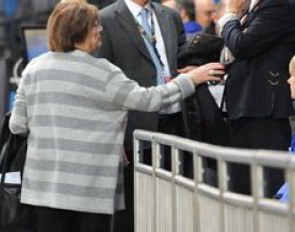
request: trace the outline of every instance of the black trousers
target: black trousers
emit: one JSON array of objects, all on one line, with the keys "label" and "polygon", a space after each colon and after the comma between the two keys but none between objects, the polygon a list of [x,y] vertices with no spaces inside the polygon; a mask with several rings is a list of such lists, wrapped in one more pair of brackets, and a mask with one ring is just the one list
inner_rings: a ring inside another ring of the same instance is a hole
[{"label": "black trousers", "polygon": [[[184,136],[184,130],[182,114],[179,112],[180,113],[176,113],[168,115],[159,115],[158,128],[158,132],[160,132],[166,134],[176,135],[182,137]],[[171,152],[170,147],[165,146],[160,150],[162,158],[161,167],[165,169],[166,170],[171,171]],[[146,149],[142,152],[144,152],[143,157],[143,163],[150,165],[152,164],[151,151],[150,149]]]},{"label": "black trousers", "polygon": [[[287,151],[290,145],[291,139],[291,130],[288,119],[257,118],[244,118],[236,120],[229,120],[229,128],[230,146],[239,148],[260,149],[280,150]],[[229,187],[232,191],[245,194],[251,194],[250,169],[242,165],[235,165],[235,164],[230,167],[229,171],[231,178]],[[283,183],[284,181],[284,174],[282,170],[266,168],[264,172],[265,178],[267,182],[264,187],[266,197],[272,197]]]},{"label": "black trousers", "polygon": [[[182,114],[180,111],[179,113],[175,113],[170,115],[159,115],[159,120],[158,131],[162,133],[167,134],[176,135],[182,137],[184,136],[184,127]],[[163,164],[163,168],[169,171],[171,171],[171,152],[170,147],[164,147],[162,150]],[[183,162],[184,167],[183,168],[184,170],[188,169],[186,167],[186,163],[188,162]]]},{"label": "black trousers", "polygon": [[36,207],[37,223],[37,231],[40,232],[111,232],[111,215],[101,214],[96,214],[80,212],[67,210],[56,209],[44,207]]},{"label": "black trousers", "polygon": [[[134,232],[134,181],[133,158],[133,151],[125,151],[128,157],[130,162],[129,166],[124,168],[124,188],[125,194],[126,210],[122,211],[116,212],[114,216],[114,232]],[[159,115],[159,122],[158,131],[163,133],[176,135],[183,136],[183,128],[182,113],[176,113],[169,115]],[[144,163],[151,164],[151,150],[147,148],[144,152]],[[167,155],[164,160],[165,164],[163,164],[168,166],[169,160],[169,155]]]}]

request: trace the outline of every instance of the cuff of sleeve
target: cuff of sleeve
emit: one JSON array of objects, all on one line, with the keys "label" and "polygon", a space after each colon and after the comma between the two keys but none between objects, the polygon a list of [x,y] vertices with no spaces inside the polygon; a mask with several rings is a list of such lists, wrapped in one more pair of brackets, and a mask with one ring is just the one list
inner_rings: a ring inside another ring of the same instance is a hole
[{"label": "cuff of sleeve", "polygon": [[182,93],[183,99],[191,95],[195,92],[195,86],[191,79],[186,75],[184,74],[180,74],[174,79],[173,80],[179,87]]},{"label": "cuff of sleeve", "polygon": [[227,13],[218,20],[218,24],[220,28],[220,34],[221,34],[224,27],[227,22],[234,20],[239,20],[239,19],[236,14],[231,13]]}]

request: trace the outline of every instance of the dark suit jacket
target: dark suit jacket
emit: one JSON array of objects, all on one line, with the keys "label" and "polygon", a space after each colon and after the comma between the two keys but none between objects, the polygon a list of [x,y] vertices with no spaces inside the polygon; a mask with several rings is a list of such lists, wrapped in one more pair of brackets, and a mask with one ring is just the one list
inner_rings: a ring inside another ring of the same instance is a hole
[{"label": "dark suit jacket", "polygon": [[[135,80],[142,86],[149,87],[156,84],[156,70],[145,44],[136,25],[133,17],[123,0],[120,0],[115,3],[101,10],[101,20],[103,28],[102,37],[102,47],[99,52],[99,56],[105,58],[122,69],[125,74],[131,79]],[[152,3],[160,26],[165,45],[169,65],[173,76],[175,76],[177,71],[177,60],[178,48],[184,44],[186,39],[181,19],[179,15],[174,11],[157,3]],[[128,150],[133,149],[132,144],[132,132],[137,128],[156,131],[158,124],[158,117],[156,113],[129,112],[128,123],[125,139],[125,146]]]},{"label": "dark suit jacket", "polygon": [[236,59],[229,69],[229,77],[226,84],[226,102],[229,119],[237,119],[243,117],[263,117],[286,118],[293,113],[289,87],[286,80],[289,78],[288,65],[290,60],[295,51],[295,0],[262,0],[255,11],[249,14],[245,24],[241,26],[237,20],[227,22],[222,33],[226,46],[231,50]]}]

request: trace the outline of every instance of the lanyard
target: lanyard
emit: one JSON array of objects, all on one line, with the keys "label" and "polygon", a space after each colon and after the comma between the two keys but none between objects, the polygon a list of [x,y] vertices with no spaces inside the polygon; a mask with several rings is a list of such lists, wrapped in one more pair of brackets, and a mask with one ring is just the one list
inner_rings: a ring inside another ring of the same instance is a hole
[{"label": "lanyard", "polygon": [[140,33],[147,41],[152,47],[153,48],[156,55],[162,67],[164,67],[164,65],[161,59],[158,49],[156,47],[157,39],[155,35],[155,24],[153,18],[151,9],[150,11],[149,9],[151,21],[151,35],[149,35],[135,17],[134,18],[136,24]]}]

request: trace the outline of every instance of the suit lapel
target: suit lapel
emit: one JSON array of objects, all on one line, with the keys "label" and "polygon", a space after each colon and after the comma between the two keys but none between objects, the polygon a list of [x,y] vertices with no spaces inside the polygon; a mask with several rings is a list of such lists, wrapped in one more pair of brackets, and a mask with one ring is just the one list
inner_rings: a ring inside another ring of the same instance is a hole
[{"label": "suit lapel", "polygon": [[252,1],[251,4],[251,5],[246,14],[244,19],[241,22],[243,28],[247,28],[249,25],[254,19],[257,13],[258,8],[259,10],[260,3],[263,1],[259,0],[261,1],[257,0],[254,0],[252,5]]},{"label": "suit lapel", "polygon": [[117,22],[119,23],[130,39],[136,46],[140,52],[144,56],[152,62],[152,59],[140,34],[138,30],[137,26],[131,13],[123,0],[119,0],[121,1],[118,1],[118,7],[116,11]]},{"label": "suit lapel", "polygon": [[159,25],[163,39],[166,51],[167,59],[168,59],[169,67],[172,63],[172,52],[173,47],[171,35],[171,26],[172,26],[170,22],[172,20],[168,17],[170,16],[162,9],[160,5],[151,3],[155,12]]}]

